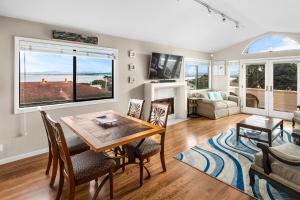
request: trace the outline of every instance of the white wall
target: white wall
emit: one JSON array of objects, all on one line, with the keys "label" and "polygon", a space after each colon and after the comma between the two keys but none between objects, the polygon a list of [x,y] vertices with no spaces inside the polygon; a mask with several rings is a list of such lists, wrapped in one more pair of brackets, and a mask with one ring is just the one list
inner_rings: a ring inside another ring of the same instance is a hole
[{"label": "white wall", "polygon": [[[260,38],[265,36],[266,35],[281,35],[289,37],[294,40],[300,43],[300,33],[285,33],[269,32],[247,40],[220,51],[215,53],[213,59],[216,60],[223,60],[228,61],[232,60],[251,59],[277,57],[299,56],[300,56],[300,50],[285,51],[277,52],[270,52],[255,54],[251,54],[247,55],[243,54],[244,49],[251,43]],[[212,85],[213,89],[216,90],[228,91],[229,79],[229,74],[228,65],[226,71],[226,76],[213,76]]]},{"label": "white wall", "polygon": [[[0,77],[0,125],[1,129],[0,140],[0,144],[4,144],[4,151],[0,153],[0,160],[6,158],[19,155],[46,148],[47,142],[44,130],[40,116],[38,112],[17,115],[13,114],[14,68],[14,36],[18,36],[25,37],[43,39],[51,39],[51,30],[60,30],[80,33],[84,33],[83,31],[66,28],[3,17],[0,17],[0,66],[1,70]],[[126,113],[129,98],[143,98],[143,84],[147,79],[147,75],[151,52],[158,52],[182,55],[188,57],[202,59],[209,59],[209,54],[193,51],[152,43],[99,34],[92,33],[92,35],[97,35],[99,38],[99,46],[115,48],[119,50],[118,91],[119,100],[115,103],[110,103],[79,107],[61,109],[48,111],[55,119],[59,119],[61,116],[65,116],[97,111],[112,109],[122,113]],[[134,59],[128,58],[128,50],[132,49],[136,50],[136,56]],[[128,84],[128,76],[132,74],[135,76],[136,80],[134,84]],[[136,70],[133,72],[128,71],[128,64],[133,62],[136,66]],[[22,136],[25,132],[29,134],[25,136]]]}]

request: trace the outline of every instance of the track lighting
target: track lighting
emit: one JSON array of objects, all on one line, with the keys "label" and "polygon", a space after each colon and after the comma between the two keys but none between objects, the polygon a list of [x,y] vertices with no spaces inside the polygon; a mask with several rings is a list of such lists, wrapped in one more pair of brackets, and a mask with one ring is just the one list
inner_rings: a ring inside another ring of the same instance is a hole
[{"label": "track lighting", "polygon": [[194,1],[203,6],[206,8],[207,8],[208,13],[209,17],[212,13],[215,14],[216,14],[222,17],[222,21],[225,23],[227,21],[228,21],[232,22],[235,26],[236,29],[239,29],[241,26],[241,24],[236,20],[230,17],[224,13],[219,10],[216,9],[212,7],[208,4],[205,2],[201,0],[194,0]]}]

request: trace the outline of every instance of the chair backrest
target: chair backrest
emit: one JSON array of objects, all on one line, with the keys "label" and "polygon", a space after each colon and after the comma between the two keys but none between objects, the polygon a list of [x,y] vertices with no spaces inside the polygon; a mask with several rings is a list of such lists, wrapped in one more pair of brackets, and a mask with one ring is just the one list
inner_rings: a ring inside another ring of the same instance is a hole
[{"label": "chair backrest", "polygon": [[151,102],[151,106],[149,119],[148,121],[153,124],[161,127],[166,128],[167,124],[169,108],[170,104],[160,103]]},{"label": "chair backrest", "polygon": [[48,141],[48,145],[50,145],[49,147],[52,152],[53,153],[57,153],[57,149],[55,139],[54,137],[52,128],[46,117],[46,112],[41,110],[42,109],[39,109],[45,129]]},{"label": "chair backrest", "polygon": [[63,130],[60,124],[55,121],[51,119],[49,115],[46,115],[45,118],[48,124],[49,123],[50,125],[52,130],[53,131],[49,133],[53,133],[55,140],[58,152],[59,157],[62,162],[63,166],[66,171],[66,172],[70,179],[73,179],[74,177],[73,165],[72,164],[70,154],[67,145]]},{"label": "chair backrest", "polygon": [[127,115],[135,118],[140,119],[142,115],[143,108],[144,102],[144,100],[136,99],[130,99],[129,104]]}]

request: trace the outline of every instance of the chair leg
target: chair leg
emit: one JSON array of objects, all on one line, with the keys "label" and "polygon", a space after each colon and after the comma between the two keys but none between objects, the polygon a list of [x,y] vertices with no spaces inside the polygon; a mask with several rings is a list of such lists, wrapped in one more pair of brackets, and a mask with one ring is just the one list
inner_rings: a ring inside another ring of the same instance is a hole
[{"label": "chair leg", "polygon": [[294,129],[295,125],[295,121],[293,117],[292,122],[292,126]]},{"label": "chair leg", "polygon": [[45,174],[48,175],[49,173],[52,162],[53,157],[52,156],[52,152],[50,148],[49,149],[48,161],[46,170]]},{"label": "chair leg", "polygon": [[58,160],[57,156],[53,156],[53,160],[52,158],[53,162],[52,169],[52,173],[50,183],[50,187],[53,187],[56,177],[57,173],[58,164]]},{"label": "chair leg", "polygon": [[163,170],[163,172],[166,172],[165,158],[164,154],[164,150],[161,150],[160,155],[161,163]]},{"label": "chair leg", "polygon": [[68,192],[69,200],[74,200],[75,196],[75,188],[74,181],[73,183],[71,179],[71,181],[69,180],[68,188]]},{"label": "chair leg", "polygon": [[61,166],[62,164],[60,163],[60,171],[59,184],[57,193],[56,198],[56,200],[59,200],[61,196],[64,184],[64,178],[63,171],[63,167]]},{"label": "chair leg", "polygon": [[143,174],[144,164],[143,160],[140,160],[139,164],[140,170],[140,188],[143,184]]},{"label": "chair leg", "polygon": [[110,199],[113,199],[113,173],[111,173],[113,172],[109,173],[109,177],[110,187]]}]

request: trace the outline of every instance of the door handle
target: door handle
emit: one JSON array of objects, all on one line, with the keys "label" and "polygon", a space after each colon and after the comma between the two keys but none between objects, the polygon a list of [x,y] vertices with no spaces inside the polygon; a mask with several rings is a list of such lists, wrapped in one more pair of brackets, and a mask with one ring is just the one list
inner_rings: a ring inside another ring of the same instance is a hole
[{"label": "door handle", "polygon": [[267,88],[264,90],[268,91],[268,86],[264,86]]},{"label": "door handle", "polygon": [[270,88],[271,93],[273,89],[272,86],[268,86],[270,87]]}]

